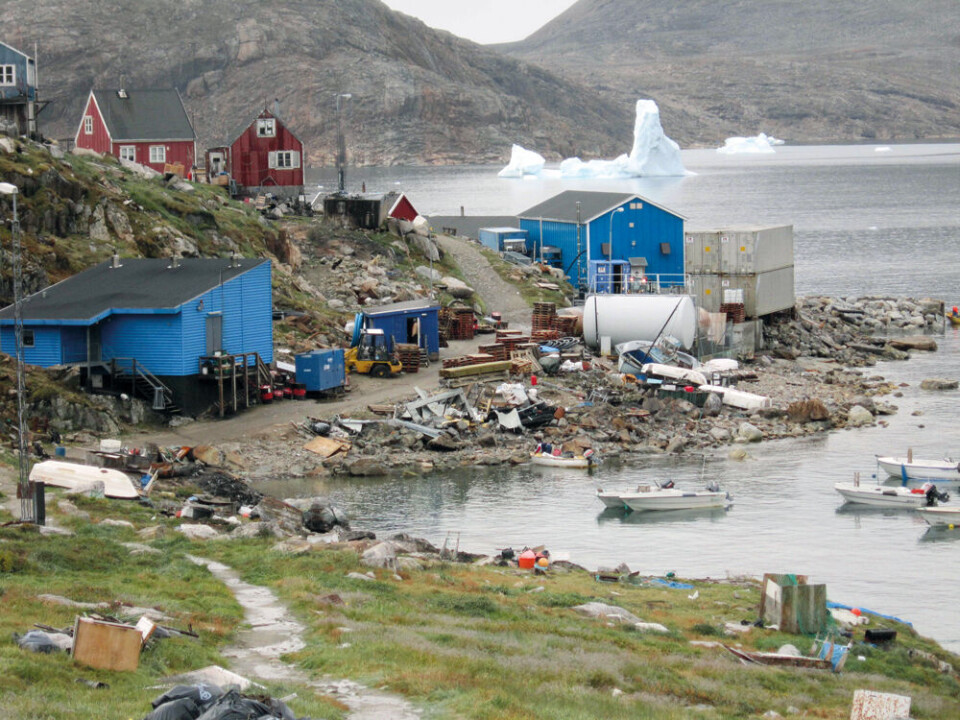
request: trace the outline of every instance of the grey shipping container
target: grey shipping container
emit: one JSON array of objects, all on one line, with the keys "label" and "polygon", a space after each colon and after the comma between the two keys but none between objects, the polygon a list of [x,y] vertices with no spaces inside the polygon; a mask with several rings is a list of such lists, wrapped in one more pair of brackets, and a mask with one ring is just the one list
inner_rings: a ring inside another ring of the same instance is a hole
[{"label": "grey shipping container", "polygon": [[794,265],[793,226],[787,226],[733,228],[719,232],[719,247],[720,251],[719,272],[726,274],[740,274],[749,275],[779,270]]},{"label": "grey shipping container", "polygon": [[720,275],[721,301],[724,289],[742,289],[746,318],[756,318],[792,308],[795,304],[794,283],[794,267],[789,267],[751,275]]},{"label": "grey shipping container", "polygon": [[719,312],[719,307],[722,302],[722,294],[720,290],[721,277],[717,274],[689,275],[688,292],[693,295],[698,307],[713,313]]},{"label": "grey shipping container", "polygon": [[317,392],[335,389],[345,385],[344,349],[330,349],[328,350],[316,350],[296,356],[295,361],[296,383],[304,385],[308,392]]},{"label": "grey shipping container", "polygon": [[685,231],[684,236],[684,260],[685,272],[692,274],[700,274],[717,273],[720,269],[720,262],[719,231]]}]

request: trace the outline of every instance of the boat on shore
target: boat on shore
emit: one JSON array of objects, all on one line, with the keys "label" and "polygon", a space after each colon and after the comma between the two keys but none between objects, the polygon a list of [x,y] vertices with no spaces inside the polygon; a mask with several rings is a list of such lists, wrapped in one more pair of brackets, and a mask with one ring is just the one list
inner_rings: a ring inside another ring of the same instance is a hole
[{"label": "boat on shore", "polygon": [[914,459],[912,453],[905,457],[891,456],[877,457],[878,466],[891,477],[907,480],[932,480],[960,482],[960,462],[949,458],[937,460]]},{"label": "boat on shore", "polygon": [[595,466],[596,462],[593,450],[587,450],[580,454],[555,452],[551,446],[542,444],[529,456],[532,464],[549,467],[555,467],[577,469],[589,469]]},{"label": "boat on shore", "polygon": [[933,527],[955,527],[960,526],[960,506],[932,507],[918,508],[917,511],[926,522]]},{"label": "boat on shore", "polygon": [[698,491],[686,491],[675,488],[671,482],[666,484],[646,485],[640,486],[637,492],[628,493],[621,495],[622,502],[631,510],[637,512],[687,510],[725,507],[732,503],[732,499],[729,493],[723,491],[715,484],[708,485],[706,489]]},{"label": "boat on shore", "polygon": [[137,499],[140,494],[129,475],[121,470],[90,466],[60,461],[48,460],[37,463],[32,467],[29,477],[30,482],[41,482],[46,485],[74,490],[92,489],[98,483],[102,483],[104,497],[123,499]]},{"label": "boat on shore", "polygon": [[876,507],[913,509],[935,504],[939,501],[946,501],[950,497],[945,493],[938,491],[932,483],[928,482],[918,488],[911,488],[903,486],[871,485],[860,484],[856,479],[851,483],[836,483],[834,487],[847,503],[859,504]]}]

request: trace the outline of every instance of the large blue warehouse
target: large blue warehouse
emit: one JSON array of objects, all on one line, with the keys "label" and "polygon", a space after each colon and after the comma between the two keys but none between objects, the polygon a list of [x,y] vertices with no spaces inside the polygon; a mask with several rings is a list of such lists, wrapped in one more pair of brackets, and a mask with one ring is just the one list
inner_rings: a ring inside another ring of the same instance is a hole
[{"label": "large blue warehouse", "polygon": [[[82,377],[91,389],[126,391],[139,381],[157,409],[182,408],[191,411],[206,409],[216,398],[219,388],[212,388],[209,357],[247,355],[242,361],[255,368],[273,361],[271,266],[269,259],[122,259],[116,257],[25,298],[22,305],[24,361],[39,366],[80,365]],[[0,311],[0,349],[7,354],[15,354],[13,305]]]},{"label": "large blue warehouse", "polygon": [[578,191],[565,191],[519,214],[519,226],[528,232],[529,239],[528,250],[537,258],[548,255],[554,247],[559,254],[559,260],[552,263],[564,270],[574,286],[588,291],[588,269],[593,261],[627,261],[630,265],[631,275],[636,278],[646,277],[663,285],[682,284],[684,271],[683,242],[683,217],[638,195],[625,193]]}]

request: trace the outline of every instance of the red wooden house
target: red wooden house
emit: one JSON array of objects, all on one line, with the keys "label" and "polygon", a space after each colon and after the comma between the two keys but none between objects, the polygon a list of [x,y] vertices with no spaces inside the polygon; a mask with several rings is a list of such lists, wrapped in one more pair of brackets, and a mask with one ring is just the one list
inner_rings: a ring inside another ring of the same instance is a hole
[{"label": "red wooden house", "polygon": [[190,171],[196,160],[195,133],[177,89],[121,90],[91,89],[75,138],[76,146],[136,162],[162,172],[168,164],[182,164],[185,172]]},{"label": "red wooden house", "polygon": [[247,194],[267,192],[283,195],[302,194],[304,158],[303,144],[284,124],[276,112],[271,112],[265,108],[226,144],[208,150],[206,155],[208,175],[212,183],[226,174],[235,182],[238,191]]}]

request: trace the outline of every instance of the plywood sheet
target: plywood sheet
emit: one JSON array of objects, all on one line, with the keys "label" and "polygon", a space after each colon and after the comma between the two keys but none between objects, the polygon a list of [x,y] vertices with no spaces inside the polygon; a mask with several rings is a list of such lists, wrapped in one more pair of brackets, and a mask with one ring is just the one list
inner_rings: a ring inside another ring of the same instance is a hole
[{"label": "plywood sheet", "polygon": [[142,642],[141,632],[136,627],[96,620],[89,618],[78,617],[75,624],[73,656],[76,661],[94,668],[119,671],[135,671],[138,666]]}]

